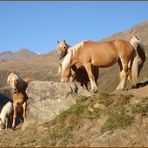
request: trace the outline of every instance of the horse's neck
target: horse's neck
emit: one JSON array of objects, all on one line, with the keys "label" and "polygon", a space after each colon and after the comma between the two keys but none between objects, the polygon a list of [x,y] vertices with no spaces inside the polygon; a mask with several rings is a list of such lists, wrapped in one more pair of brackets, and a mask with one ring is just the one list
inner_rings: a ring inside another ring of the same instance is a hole
[{"label": "horse's neck", "polygon": [[27,83],[23,80],[21,78],[20,82],[19,89],[18,88],[19,92],[25,92],[25,91],[27,87]]},{"label": "horse's neck", "polygon": [[62,69],[65,70],[71,63],[72,54],[72,50],[69,48],[68,52],[64,58],[62,62]]},{"label": "horse's neck", "polygon": [[71,46],[70,45],[66,45],[68,46],[67,51],[68,51]]}]

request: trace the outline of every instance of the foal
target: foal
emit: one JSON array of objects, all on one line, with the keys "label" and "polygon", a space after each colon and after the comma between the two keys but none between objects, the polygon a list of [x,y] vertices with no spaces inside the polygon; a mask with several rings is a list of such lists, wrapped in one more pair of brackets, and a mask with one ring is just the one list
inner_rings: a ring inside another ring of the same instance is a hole
[{"label": "foal", "polygon": [[19,77],[19,76],[14,73],[10,73],[10,74],[7,79],[7,83],[11,86],[12,97],[13,103],[13,119],[12,128],[14,129],[16,126],[16,118],[18,114],[17,109],[18,111],[20,107],[23,108],[23,117],[24,121],[26,119],[27,103],[28,97],[26,93],[26,88],[28,87],[28,83],[32,80],[30,79],[24,79],[24,80]]},{"label": "foal", "polygon": [[6,103],[2,108],[0,115],[0,130],[1,130],[5,128],[7,129],[8,127],[8,121],[11,116],[12,118],[13,108],[12,101],[11,103],[10,101]]}]

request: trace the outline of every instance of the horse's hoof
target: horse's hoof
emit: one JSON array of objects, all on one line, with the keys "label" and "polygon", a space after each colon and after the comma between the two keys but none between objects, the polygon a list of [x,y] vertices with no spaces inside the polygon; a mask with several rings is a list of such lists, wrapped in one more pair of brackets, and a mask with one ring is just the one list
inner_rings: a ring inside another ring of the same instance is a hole
[{"label": "horse's hoof", "polygon": [[12,127],[12,130],[15,130],[16,128],[17,127]]},{"label": "horse's hoof", "polygon": [[95,88],[93,89],[91,89],[90,92],[95,93],[99,90]]}]

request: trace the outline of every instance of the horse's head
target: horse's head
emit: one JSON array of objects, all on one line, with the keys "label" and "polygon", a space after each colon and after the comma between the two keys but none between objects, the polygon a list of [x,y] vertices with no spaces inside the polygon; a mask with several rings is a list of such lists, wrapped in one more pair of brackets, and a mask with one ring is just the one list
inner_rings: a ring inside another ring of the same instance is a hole
[{"label": "horse's head", "polygon": [[63,82],[68,82],[71,75],[71,70],[72,69],[68,68],[63,71],[62,66],[62,64],[59,65],[58,73],[60,76],[60,81]]},{"label": "horse's head", "polygon": [[7,83],[10,85],[12,90],[11,89],[12,93],[14,93],[18,92],[18,91],[21,85],[21,80],[19,76],[18,76],[14,73],[10,73],[10,74],[7,79]]},{"label": "horse's head", "polygon": [[139,36],[133,35],[130,40],[130,44],[135,48],[137,48],[138,44],[140,43],[140,39],[137,37]]},{"label": "horse's head", "polygon": [[58,41],[57,40],[57,44],[58,58],[60,59],[64,58],[67,53],[67,51],[69,47],[69,46],[65,40],[60,42]]}]

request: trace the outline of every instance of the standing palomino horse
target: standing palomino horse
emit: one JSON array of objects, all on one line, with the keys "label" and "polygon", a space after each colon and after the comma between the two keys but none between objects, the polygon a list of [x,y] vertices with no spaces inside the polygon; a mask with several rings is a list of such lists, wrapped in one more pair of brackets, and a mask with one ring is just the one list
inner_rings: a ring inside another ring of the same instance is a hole
[{"label": "standing palomino horse", "polygon": [[[88,90],[88,84],[90,81],[88,77],[87,73],[84,67],[83,68],[80,64],[76,63],[78,64],[73,65],[71,69],[72,69],[71,73],[71,77],[70,81],[72,81],[77,80],[75,81],[80,82],[81,86],[83,86],[87,88]],[[58,40],[57,44],[58,42],[57,46],[58,56],[60,60],[64,58],[67,54],[70,47],[71,47],[65,40],[60,42]],[[98,68],[94,67],[92,67],[92,72],[94,76],[95,80],[96,83],[99,75],[99,73]],[[60,70],[61,66],[60,65],[58,72],[60,75],[61,69]]]},{"label": "standing palomino horse", "polygon": [[[131,78],[135,77],[133,73],[137,73],[138,68],[133,68],[138,66],[138,62],[133,62],[137,60],[136,56],[137,58],[138,53],[136,48],[129,42],[125,40],[119,39],[115,39],[115,40],[100,42],[96,42],[88,40],[87,41],[83,41],[69,48],[69,49],[65,57],[60,66],[61,80],[62,81],[66,82],[70,76],[71,71],[71,67],[75,64],[78,64],[85,67],[86,70],[91,84],[91,89],[92,93],[97,91],[97,86],[92,71],[92,67],[94,66],[99,68],[100,67],[109,67],[118,62],[120,69],[120,82],[117,88],[115,89],[119,90],[124,89],[126,84],[127,76],[128,78],[128,73],[131,72],[131,77],[130,76],[132,82],[131,83],[135,85],[136,82]],[[131,71],[128,70],[130,69]]]}]

